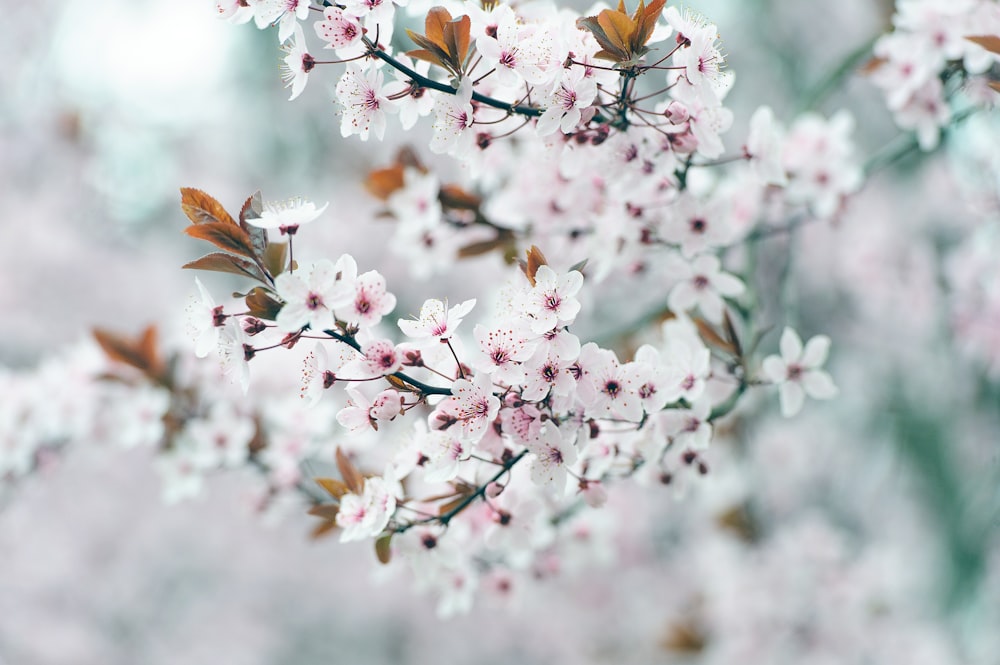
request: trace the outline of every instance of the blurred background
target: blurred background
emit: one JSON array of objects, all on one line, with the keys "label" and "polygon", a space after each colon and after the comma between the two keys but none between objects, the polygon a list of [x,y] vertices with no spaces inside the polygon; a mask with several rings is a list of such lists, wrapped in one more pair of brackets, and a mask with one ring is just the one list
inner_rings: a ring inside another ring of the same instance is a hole
[{"label": "blurred background", "polygon": [[[580,536],[594,553],[555,579],[524,584],[512,598],[483,593],[471,615],[445,622],[390,569],[378,569],[369,548],[307,539],[313,521],[296,509],[257,514],[251,478],[220,473],[196,500],[165,507],[149,450],[112,451],[98,441],[72,445],[0,498],[0,664],[364,663],[1000,663],[1000,205],[1000,121],[994,111],[962,123],[936,155],[911,154],[875,175],[836,224],[811,225],[769,247],[792,276],[780,298],[782,322],[834,338],[831,370],[842,392],[837,401],[811,404],[793,421],[779,418],[774,394],[755,395],[719,437],[708,481],[680,502],[662,488],[623,488]],[[203,188],[233,210],[257,188],[270,200],[301,195],[337,209],[311,250],[317,256],[353,251],[361,264],[381,260],[362,240],[383,222],[371,221],[378,206],[359,186],[365,172],[390,160],[398,133],[381,144],[341,140],[332,97],[333,77],[315,76],[302,96],[291,104],[278,76],[276,35],[216,20],[211,2],[97,0],[0,0],[0,185],[6,241],[0,245],[3,386],[49,367],[59,384],[59,358],[96,325],[129,332],[156,322],[170,339],[183,340],[183,313],[194,290],[192,275],[178,268],[198,251],[182,234],[179,187]],[[881,0],[688,2],[718,25],[736,82],[728,101],[737,118],[726,145],[740,145],[751,110],[766,102],[785,121],[814,104],[824,114],[848,107],[857,121],[855,137],[862,160],[883,150],[898,134],[876,88],[858,75],[824,94],[823,78],[889,26],[892,4]],[[383,269],[407,312],[442,282],[408,284],[404,265]],[[474,294],[495,256],[472,261],[447,288],[456,298]]]}]

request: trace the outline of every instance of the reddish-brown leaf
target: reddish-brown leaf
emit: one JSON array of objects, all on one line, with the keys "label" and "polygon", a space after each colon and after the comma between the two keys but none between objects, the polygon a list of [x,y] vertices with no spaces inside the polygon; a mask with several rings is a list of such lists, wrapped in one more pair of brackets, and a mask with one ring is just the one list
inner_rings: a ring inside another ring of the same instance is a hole
[{"label": "reddish-brown leaf", "polygon": [[467,57],[470,41],[471,20],[469,16],[463,15],[449,22],[445,27],[444,33],[445,41],[448,47],[448,51],[452,58],[452,62],[461,68]]},{"label": "reddish-brown leaf", "polygon": [[237,226],[235,221],[218,201],[203,191],[193,188],[181,188],[180,192],[182,196],[181,205],[182,209],[193,224],[222,223]]},{"label": "reddish-brown leaf", "polygon": [[527,258],[523,270],[531,285],[535,286],[535,276],[539,267],[543,265],[547,265],[547,261],[541,251],[537,246],[532,246],[527,252]]},{"label": "reddish-brown leaf", "polygon": [[405,168],[402,163],[397,163],[389,167],[372,171],[368,175],[364,183],[364,185],[368,192],[380,200],[385,201],[395,192],[404,187],[404,178]]},{"label": "reddish-brown leaf", "polygon": [[334,498],[339,500],[341,497],[350,492],[350,490],[346,484],[339,480],[331,478],[314,478],[314,481],[319,485]]},{"label": "reddish-brown leaf", "polygon": [[990,52],[996,54],[1000,54],[1000,35],[978,35],[974,36],[966,36],[965,39],[978,45]]},{"label": "reddish-brown leaf", "polygon": [[267,278],[256,264],[246,259],[225,253],[212,253],[182,266],[183,269],[194,269],[229,273],[249,277],[264,282]]},{"label": "reddish-brown leaf", "polygon": [[472,193],[468,192],[459,186],[454,184],[446,184],[441,186],[439,193],[439,199],[443,207],[459,210],[478,210],[482,202],[482,198]]},{"label": "reddish-brown leaf", "polygon": [[98,328],[92,331],[95,339],[109,358],[114,361],[129,365],[141,371],[154,381],[158,381],[162,379],[165,366],[159,355],[157,345],[157,334],[155,326],[148,326],[141,335],[133,339],[117,333]]},{"label": "reddish-brown leaf", "polygon": [[250,314],[257,318],[270,321],[274,321],[282,307],[282,303],[274,298],[266,291],[260,287],[256,287],[244,298]]},{"label": "reddish-brown leaf", "polygon": [[724,351],[733,355],[737,355],[735,347],[725,339],[709,324],[705,320],[698,318],[691,319],[697,328],[702,339],[714,346]]},{"label": "reddish-brown leaf", "polygon": [[636,29],[636,25],[628,15],[618,11],[607,9],[600,12],[597,17],[598,23],[603,30],[614,50],[629,53],[631,38]]},{"label": "reddish-brown leaf", "polygon": [[307,514],[325,519],[330,521],[334,521],[339,511],[339,505],[335,504],[320,504],[312,506],[309,510]]},{"label": "reddish-brown leaf", "polygon": [[445,36],[445,32],[446,26],[453,20],[451,15],[445,7],[436,6],[429,10],[425,20],[425,35],[428,40],[446,52],[449,51]]},{"label": "reddish-brown leaf", "polygon": [[666,634],[660,643],[663,649],[673,652],[685,654],[694,654],[702,651],[707,645],[706,637],[695,623],[690,622],[676,623],[670,626]]},{"label": "reddish-brown leaf", "polygon": [[338,445],[336,452],[336,462],[344,482],[352,493],[359,495],[363,493],[364,480],[361,474]]},{"label": "reddish-brown leaf", "polygon": [[885,58],[877,57],[873,57],[859,67],[858,72],[862,75],[866,76],[872,74],[883,66],[888,62]]},{"label": "reddish-brown leaf", "polygon": [[254,250],[250,236],[235,223],[208,222],[187,226],[184,231],[187,235],[210,242],[223,250],[251,258],[255,258]]},{"label": "reddish-brown leaf", "polygon": [[482,255],[498,249],[506,249],[511,239],[499,236],[497,238],[474,242],[460,248],[457,253],[458,258],[469,258]]},{"label": "reddish-brown leaf", "polygon": [[310,539],[317,540],[329,535],[338,528],[338,526],[335,521],[329,520],[324,520],[313,528],[310,534]]},{"label": "reddish-brown leaf", "polygon": [[989,87],[998,92],[1000,92],[1000,82],[995,81],[991,81],[989,82],[988,83]]}]

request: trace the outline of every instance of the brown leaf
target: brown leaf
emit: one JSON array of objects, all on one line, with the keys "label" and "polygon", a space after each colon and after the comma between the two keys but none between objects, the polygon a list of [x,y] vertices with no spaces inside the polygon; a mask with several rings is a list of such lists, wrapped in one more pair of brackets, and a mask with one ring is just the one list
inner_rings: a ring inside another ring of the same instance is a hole
[{"label": "brown leaf", "polygon": [[859,67],[858,72],[862,75],[866,76],[872,74],[886,64],[889,60],[879,57],[873,57]]},{"label": "brown leaf", "polygon": [[164,379],[165,364],[159,355],[157,345],[157,332],[155,326],[149,326],[142,332],[140,336],[134,339],[96,327],[92,332],[95,339],[109,358],[114,361],[129,365],[141,371],[153,381],[160,382]]},{"label": "brown leaf", "polygon": [[352,493],[359,495],[363,493],[364,480],[361,474],[338,445],[336,451],[336,462],[344,482]]},{"label": "brown leaf", "polygon": [[482,202],[482,198],[472,193],[466,191],[459,186],[454,184],[446,184],[441,186],[439,193],[439,200],[443,207],[459,210],[478,210]]},{"label": "brown leaf", "polygon": [[422,60],[447,69],[447,60],[443,52],[432,51],[429,49],[418,49],[405,52],[407,56],[417,60]]},{"label": "brown leaf", "polygon": [[525,265],[522,268],[531,285],[535,286],[535,276],[539,267],[543,265],[547,265],[547,261],[541,251],[537,246],[532,245],[527,252],[527,257]]},{"label": "brown leaf", "polygon": [[343,496],[351,491],[345,483],[339,480],[331,478],[314,478],[313,480],[325,490],[329,494],[334,498],[338,500]]},{"label": "brown leaf", "polygon": [[752,515],[746,505],[736,505],[720,514],[716,518],[716,524],[720,527],[732,533],[742,541],[748,543],[753,543],[757,540],[759,535],[757,526],[753,519]]},{"label": "brown leaf", "polygon": [[188,226],[184,231],[189,236],[207,241],[226,251],[234,253],[254,259],[255,255],[253,246],[250,236],[234,222],[232,224],[219,222],[207,222]]},{"label": "brown leaf", "polygon": [[236,226],[236,223],[220,203],[211,196],[200,190],[193,188],[181,188],[180,192],[182,196],[181,205],[183,211],[193,224],[222,223]]},{"label": "brown leaf", "polygon": [[457,253],[458,258],[468,258],[482,255],[498,249],[502,249],[506,250],[510,243],[511,238],[499,235],[495,238],[471,243],[460,248]]},{"label": "brown leaf", "polygon": [[734,355],[738,358],[742,358],[744,354],[740,340],[728,310],[724,311],[724,318],[723,322],[727,337],[727,339],[731,344],[734,350]]},{"label": "brown leaf", "polygon": [[995,81],[991,81],[989,82],[988,83],[989,87],[998,92],[1000,92],[1000,82]]},{"label": "brown leaf", "polygon": [[966,36],[965,39],[978,45],[990,52],[996,54],[1000,54],[1000,35],[978,35],[974,36]]},{"label": "brown leaf", "polygon": [[387,564],[390,562],[392,553],[391,548],[391,541],[393,536],[393,532],[387,532],[376,539],[375,546],[376,555],[380,563]]},{"label": "brown leaf", "polygon": [[257,265],[249,260],[225,253],[212,253],[182,266],[183,269],[195,269],[230,273],[248,277],[264,282],[266,277]]},{"label": "brown leaf", "polygon": [[636,28],[631,18],[625,14],[614,10],[606,9],[599,13],[597,19],[599,24],[607,36],[609,43],[615,51],[620,51],[628,54],[632,35]]},{"label": "brown leaf", "polygon": [[448,70],[457,76],[461,76],[469,49],[471,21],[468,16],[462,16],[454,20],[444,7],[434,7],[429,11],[425,21],[425,35],[420,35],[408,29],[407,33],[413,42],[419,46],[419,50],[406,52],[409,56],[436,64]]},{"label": "brown leaf", "polygon": [[370,172],[365,180],[364,185],[367,191],[379,200],[386,201],[395,192],[404,187],[404,177],[405,169],[402,164],[398,163],[392,166]]},{"label": "brown leaf", "polygon": [[329,520],[324,520],[313,528],[310,534],[310,539],[317,540],[326,536],[337,529],[338,527],[335,521]]},{"label": "brown leaf", "polygon": [[448,47],[445,37],[445,30],[447,25],[453,20],[449,11],[445,7],[436,6],[429,10],[425,20],[425,34],[427,39],[432,43],[436,45],[446,52],[448,52]]},{"label": "brown leaf", "polygon": [[388,375],[383,378],[392,385],[395,389],[406,392],[419,393],[422,391],[406,382],[398,377],[393,375]]},{"label": "brown leaf", "polygon": [[257,318],[270,321],[275,320],[283,305],[281,302],[273,298],[267,291],[260,287],[255,287],[245,298],[250,314]]},{"label": "brown leaf", "polygon": [[449,22],[445,27],[444,35],[448,50],[453,59],[453,62],[461,69],[467,57],[470,43],[471,20],[469,16],[463,15]]},{"label": "brown leaf", "polygon": [[661,647],[668,651],[687,654],[692,654],[700,652],[707,646],[707,638],[693,621],[681,623],[676,623],[670,626],[665,637],[660,641]]},{"label": "brown leaf", "polygon": [[339,504],[319,504],[310,507],[308,514],[314,516],[323,518],[330,521],[334,521],[339,511]]},{"label": "brown leaf", "polygon": [[738,355],[733,345],[719,335],[713,327],[703,319],[696,318],[691,319],[697,328],[702,339],[719,349],[724,351],[733,355]]}]

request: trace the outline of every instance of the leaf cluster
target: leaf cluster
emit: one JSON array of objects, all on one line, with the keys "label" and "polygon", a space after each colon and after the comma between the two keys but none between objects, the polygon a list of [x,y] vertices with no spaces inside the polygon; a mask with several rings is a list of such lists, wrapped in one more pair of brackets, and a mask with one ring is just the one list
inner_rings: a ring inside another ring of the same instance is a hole
[{"label": "leaf cluster", "polygon": [[250,278],[262,284],[245,295],[245,301],[252,316],[273,321],[283,304],[271,294],[274,278],[286,268],[288,246],[284,243],[269,243],[265,230],[247,222],[259,218],[263,209],[260,191],[247,198],[240,211],[237,222],[218,201],[203,191],[193,188],[181,188],[181,208],[192,223],[183,230],[188,236],[207,241],[223,251],[211,253],[184,265],[183,268],[230,273]]},{"label": "leaf cluster", "polygon": [[467,14],[454,19],[445,7],[434,7],[429,11],[425,21],[425,34],[419,34],[407,28],[407,33],[413,42],[422,48],[406,52],[408,56],[443,67],[456,77],[461,78],[470,55],[471,35],[471,20]]},{"label": "leaf cluster", "polygon": [[647,6],[642,0],[631,17],[626,11],[623,0],[619,0],[618,8],[614,9],[605,9],[596,16],[584,17],[577,20],[577,27],[589,31],[594,35],[602,49],[594,55],[598,58],[612,61],[623,67],[635,65],[642,56],[649,52],[648,42],[665,5],[665,0],[655,0]]}]

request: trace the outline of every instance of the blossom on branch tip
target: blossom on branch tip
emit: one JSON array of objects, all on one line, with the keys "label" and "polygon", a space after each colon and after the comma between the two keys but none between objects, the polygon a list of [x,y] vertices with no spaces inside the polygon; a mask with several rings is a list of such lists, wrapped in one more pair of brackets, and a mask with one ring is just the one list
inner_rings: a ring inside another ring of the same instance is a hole
[{"label": "blossom on branch tip", "polygon": [[821,400],[833,398],[838,394],[838,390],[831,377],[822,367],[827,360],[831,339],[823,334],[811,338],[803,348],[801,339],[795,330],[787,326],[783,332],[779,343],[780,355],[773,355],[764,359],[762,367],[765,377],[779,387],[782,415],[786,417],[794,416],[801,410],[806,396]]},{"label": "blossom on branch tip", "polygon": [[312,202],[299,197],[296,197],[282,201],[269,201],[265,202],[260,216],[255,218],[247,217],[247,223],[258,228],[272,229],[293,234],[299,226],[314,221],[327,209],[328,203],[317,209],[316,205]]}]

